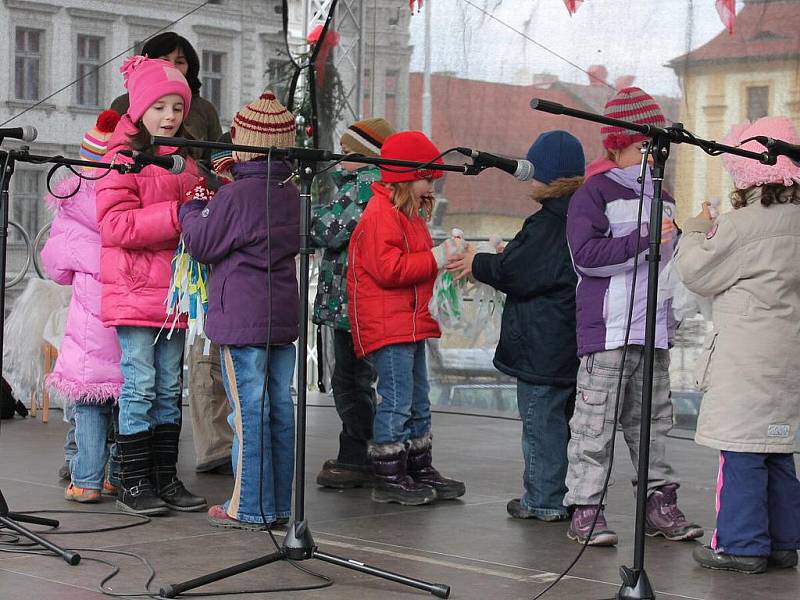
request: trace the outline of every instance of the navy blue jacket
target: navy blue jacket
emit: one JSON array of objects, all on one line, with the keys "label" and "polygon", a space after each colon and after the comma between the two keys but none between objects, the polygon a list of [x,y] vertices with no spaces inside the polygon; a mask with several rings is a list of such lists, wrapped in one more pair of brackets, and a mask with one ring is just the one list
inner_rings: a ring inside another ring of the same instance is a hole
[{"label": "navy blue jacket", "polygon": [[571,260],[566,238],[566,219],[569,197],[544,200],[542,209],[526,219],[522,228],[501,254],[477,253],[471,266],[474,278],[507,294],[503,315],[500,338],[493,362],[498,370],[523,381],[533,384],[567,387],[575,384],[578,366],[576,342],[575,293],[577,279]]}]

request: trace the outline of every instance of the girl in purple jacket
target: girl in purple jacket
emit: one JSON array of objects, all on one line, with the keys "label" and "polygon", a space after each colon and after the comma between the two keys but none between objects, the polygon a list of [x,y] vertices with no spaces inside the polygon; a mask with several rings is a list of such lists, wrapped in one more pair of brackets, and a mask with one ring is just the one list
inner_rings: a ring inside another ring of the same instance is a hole
[{"label": "girl in purple jacket", "polygon": [[[211,524],[222,528],[263,529],[287,522],[290,515],[294,461],[294,411],[291,389],[295,360],[294,342],[298,336],[298,295],[295,258],[299,250],[300,193],[292,183],[290,165],[263,155],[234,152],[231,171],[234,181],[221,187],[211,201],[194,200],[181,207],[180,216],[187,251],[197,260],[211,266],[205,335],[220,346],[223,380],[231,410],[228,421],[233,431],[232,463],[236,481],[231,498],[222,505],[212,506],[207,513]],[[233,143],[261,147],[293,147],[295,139],[295,117],[267,91],[257,100],[242,108],[234,118],[230,135]]]},{"label": "girl in purple jacket", "polygon": [[[650,203],[653,198],[653,183],[648,169],[644,184],[644,203],[641,231],[637,227],[641,149],[646,137],[629,130],[606,126],[601,131],[607,156],[588,166],[584,184],[570,199],[567,221],[567,238],[573,263],[579,278],[576,293],[577,346],[580,359],[575,407],[570,423],[571,437],[568,447],[567,493],[563,503],[573,511],[567,537],[591,545],[615,545],[619,539],[606,523],[600,503],[611,454],[613,423],[618,418],[636,468],[637,464],[643,378],[643,349],[648,268],[644,255],[648,249]],[[670,540],[688,540],[703,536],[703,529],[687,520],[677,505],[678,483],[665,454],[666,438],[673,421],[669,374],[669,349],[673,327],[670,300],[660,300],[658,305],[653,383],[651,436],[646,526],[648,536],[662,535]],[[667,123],[658,103],[640,88],[630,87],[619,91],[605,106],[606,117],[662,127]],[[672,259],[675,201],[665,194],[661,248],[662,268]],[[626,346],[626,329],[637,248],[639,254],[630,333]],[[617,385],[622,370],[619,414],[614,414]]]},{"label": "girl in purple jacket", "polygon": [[[76,453],[69,463],[71,481],[64,494],[67,500],[85,503],[100,501],[101,490],[114,495],[117,490],[103,477],[109,456],[106,439],[113,422],[113,409],[121,389],[120,349],[115,329],[103,327],[100,317],[100,236],[96,219],[95,181],[72,176],[59,184],[47,201],[55,213],[49,238],[41,253],[42,262],[48,275],[58,284],[73,286],[64,336],[54,370],[47,378],[46,385],[74,409]],[[99,115],[96,126],[85,135],[80,150],[81,159],[99,161],[105,152],[106,144],[119,118],[116,112],[108,110]],[[69,196],[79,186],[78,192]]]}]

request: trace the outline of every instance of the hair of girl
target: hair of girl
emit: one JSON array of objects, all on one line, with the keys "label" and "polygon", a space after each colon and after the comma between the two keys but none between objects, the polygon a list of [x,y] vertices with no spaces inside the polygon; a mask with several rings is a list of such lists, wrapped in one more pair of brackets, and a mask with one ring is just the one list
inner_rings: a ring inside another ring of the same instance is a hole
[{"label": "hair of girl", "polygon": [[420,204],[416,201],[412,192],[412,182],[400,182],[388,184],[392,191],[392,199],[396,208],[405,214],[410,218],[415,215],[419,215],[426,220],[430,220],[433,210],[433,202],[428,198],[423,199]]},{"label": "hair of girl", "polygon": [[200,66],[200,62],[196,51],[188,40],[174,32],[164,32],[152,38],[145,43],[142,48],[141,53],[151,58],[160,58],[169,54],[178,48],[182,50],[187,62],[188,70],[187,68],[186,79],[193,94],[198,94],[202,84],[199,78]]}]

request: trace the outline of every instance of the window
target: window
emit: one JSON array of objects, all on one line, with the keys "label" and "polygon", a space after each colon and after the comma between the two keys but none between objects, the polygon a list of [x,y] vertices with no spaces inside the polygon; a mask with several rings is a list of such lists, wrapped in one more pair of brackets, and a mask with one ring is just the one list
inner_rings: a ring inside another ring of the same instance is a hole
[{"label": "window", "polygon": [[769,107],[769,86],[754,86],[747,88],[747,120],[754,121],[768,115]]},{"label": "window", "polygon": [[283,104],[287,103],[287,96],[293,73],[291,62],[279,59],[270,59],[268,65],[268,74],[267,72],[268,87]]},{"label": "window", "polygon": [[222,88],[223,78],[224,52],[202,51],[201,74],[202,86],[201,90],[202,96],[211,102],[216,107],[219,112],[222,112]]},{"label": "window", "polygon": [[[19,224],[29,235],[33,239],[46,221],[44,217],[45,210],[42,201],[42,180],[40,172],[35,170],[27,170],[19,169],[12,178],[13,191],[10,202],[10,210],[9,219]],[[15,233],[16,229],[9,229],[11,243],[22,243],[22,239]]]},{"label": "window", "polygon": [[78,35],[77,42],[77,68],[76,101],[78,105],[96,107],[101,106],[100,89],[100,76],[99,67],[101,59],[102,38],[86,35]]},{"label": "window", "polygon": [[44,36],[45,31],[18,27],[15,31],[15,97],[20,100],[38,100],[40,91],[40,76]]},{"label": "window", "polygon": [[384,118],[391,123],[395,123],[397,120],[397,114],[396,97],[399,74],[399,70],[387,70],[385,77],[385,84],[384,88],[385,92],[385,103]]}]

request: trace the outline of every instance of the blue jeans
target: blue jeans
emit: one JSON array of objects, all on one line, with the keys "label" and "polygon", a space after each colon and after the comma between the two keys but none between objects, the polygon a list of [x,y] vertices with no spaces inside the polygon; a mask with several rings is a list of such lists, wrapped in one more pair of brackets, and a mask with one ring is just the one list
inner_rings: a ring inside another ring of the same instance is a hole
[{"label": "blue jeans", "polygon": [[717,550],[733,555],[767,557],[773,551],[800,549],[800,487],[792,454],[767,454],[725,451],[721,451],[717,490],[717,526],[710,545]]},{"label": "blue jeans", "polygon": [[77,453],[71,458],[71,482],[78,487],[97,490],[102,488],[105,473],[105,469],[109,456],[107,441],[109,431],[113,426],[113,406],[109,404],[98,405],[90,404],[76,404],[74,408],[75,430],[75,439],[77,446]]},{"label": "blue jeans", "polygon": [[71,468],[71,463],[78,451],[75,436],[75,406],[69,402],[65,402],[63,420],[68,423],[68,430],[65,437],[64,452],[65,463]]},{"label": "blue jeans", "polygon": [[180,402],[181,394],[180,381],[185,332],[181,330],[174,330],[170,340],[164,332],[156,339],[160,329],[152,327],[141,327],[119,326],[117,330],[122,355],[120,365],[124,380],[119,401],[119,434],[130,435],[154,429],[158,425],[180,423]]},{"label": "blue jeans", "polygon": [[368,357],[378,375],[377,384],[378,400],[373,427],[373,443],[378,444],[388,444],[421,438],[431,431],[431,419],[425,348],[425,341],[421,342],[389,345],[377,350]]},{"label": "blue jeans", "polygon": [[[221,346],[221,365],[223,382],[231,409],[228,422],[233,431],[232,458],[235,482],[232,498],[223,504],[227,514],[236,520],[253,523],[273,522],[277,519],[290,517],[291,511],[292,485],[294,465],[294,409],[291,392],[295,360],[295,346],[269,346],[269,368],[267,394],[264,398],[262,422],[262,392],[264,384],[267,349],[263,346]],[[263,444],[259,442],[263,434]]]},{"label": "blue jeans", "polygon": [[522,507],[539,517],[567,517],[569,513],[563,505],[563,500],[567,490],[565,482],[568,464],[567,455],[567,446],[570,438],[569,421],[574,404],[575,388],[531,384],[517,380],[517,399],[519,412],[522,422],[522,450],[524,462],[523,480],[525,491],[520,500]]}]

